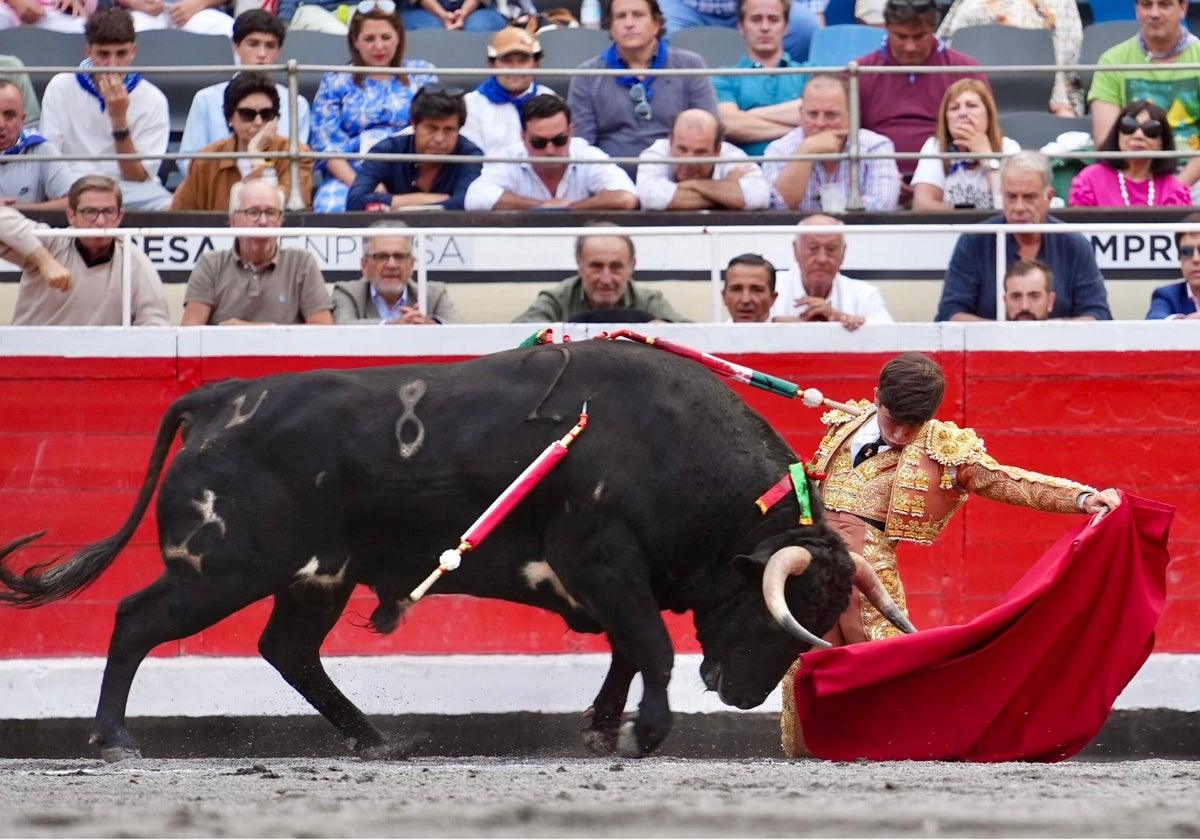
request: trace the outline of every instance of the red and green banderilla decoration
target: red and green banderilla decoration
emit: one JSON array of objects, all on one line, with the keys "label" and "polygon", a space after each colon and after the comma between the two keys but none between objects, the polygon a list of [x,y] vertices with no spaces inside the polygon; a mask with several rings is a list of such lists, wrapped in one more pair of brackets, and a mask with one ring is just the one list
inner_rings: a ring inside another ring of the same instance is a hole
[{"label": "red and green banderilla decoration", "polygon": [[566,456],[569,446],[586,428],[588,421],[587,406],[585,401],[578,421],[564,437],[551,443],[492,503],[461,537],[457,548],[444,551],[439,558],[439,566],[418,586],[408,596],[414,602],[420,599],[442,575],[459,567],[462,555],[478,546],[491,532],[553,467]]}]

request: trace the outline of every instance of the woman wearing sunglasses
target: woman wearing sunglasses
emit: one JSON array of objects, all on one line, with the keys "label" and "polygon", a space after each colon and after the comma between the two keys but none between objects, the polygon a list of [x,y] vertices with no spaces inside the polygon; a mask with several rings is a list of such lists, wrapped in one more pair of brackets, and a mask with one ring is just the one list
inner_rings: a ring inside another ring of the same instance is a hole
[{"label": "woman wearing sunglasses", "polygon": [[[368,151],[381,140],[399,132],[410,124],[409,111],[413,97],[424,85],[437,82],[437,76],[430,72],[391,73],[392,68],[431,71],[434,66],[425,60],[404,58],[405,32],[394,0],[362,0],[350,21],[348,39],[353,71],[328,73],[323,77],[313,103],[310,144],[315,151],[351,154]],[[345,212],[348,191],[362,165],[362,159],[350,160],[337,158],[320,161],[317,165],[326,178],[314,197],[313,210],[320,212]]]},{"label": "woman wearing sunglasses", "polygon": [[1152,206],[1187,206],[1192,204],[1189,188],[1174,176],[1178,161],[1173,157],[1146,157],[1143,152],[1174,151],[1175,147],[1171,128],[1162,107],[1145,100],[1137,100],[1127,105],[1108,134],[1098,147],[1096,151],[1123,153],[1123,157],[1106,159],[1086,167],[1072,180],[1068,203],[1073,206],[1137,207]]},{"label": "woman wearing sunglasses", "polygon": [[[243,71],[231,80],[224,93],[224,112],[231,136],[199,149],[203,153],[256,152],[262,157],[196,159],[190,164],[187,176],[175,192],[170,210],[228,211],[231,188],[240,181],[262,178],[268,167],[273,167],[284,193],[290,193],[290,166],[284,154],[289,141],[278,133],[280,99],[274,81],[264,73]],[[300,190],[307,208],[310,204],[312,192],[312,160],[301,160],[300,165]],[[309,148],[301,142],[301,152]]]}]

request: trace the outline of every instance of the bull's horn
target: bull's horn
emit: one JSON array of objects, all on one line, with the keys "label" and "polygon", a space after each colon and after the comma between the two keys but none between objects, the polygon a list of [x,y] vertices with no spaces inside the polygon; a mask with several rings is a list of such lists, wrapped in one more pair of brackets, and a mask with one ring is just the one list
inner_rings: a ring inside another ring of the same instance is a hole
[{"label": "bull's horn", "polygon": [[770,613],[781,626],[794,636],[816,648],[829,648],[831,644],[814,635],[799,623],[791,613],[786,601],[784,588],[788,576],[804,574],[812,559],[811,553],[803,548],[795,546],[786,546],[773,553],[766,564],[763,575],[763,596]]},{"label": "bull's horn", "polygon": [[896,603],[872,568],[861,555],[851,551],[850,555],[856,566],[854,582],[859,590],[891,624],[906,634],[917,632],[915,627]]}]

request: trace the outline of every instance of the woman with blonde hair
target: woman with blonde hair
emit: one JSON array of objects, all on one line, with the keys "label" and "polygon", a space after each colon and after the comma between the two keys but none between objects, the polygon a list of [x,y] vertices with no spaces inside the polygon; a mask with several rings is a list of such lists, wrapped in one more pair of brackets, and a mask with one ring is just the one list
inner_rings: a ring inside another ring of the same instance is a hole
[{"label": "woman with blonde hair", "polygon": [[[934,211],[955,208],[993,209],[1000,207],[999,174],[1001,158],[983,156],[996,153],[1007,156],[1021,150],[1018,143],[1002,135],[996,104],[988,87],[977,79],[965,78],[953,83],[946,91],[939,111],[936,135],[928,139],[921,150],[922,156],[912,178],[914,211]],[[939,153],[967,153],[975,157],[943,158],[931,157]]]}]

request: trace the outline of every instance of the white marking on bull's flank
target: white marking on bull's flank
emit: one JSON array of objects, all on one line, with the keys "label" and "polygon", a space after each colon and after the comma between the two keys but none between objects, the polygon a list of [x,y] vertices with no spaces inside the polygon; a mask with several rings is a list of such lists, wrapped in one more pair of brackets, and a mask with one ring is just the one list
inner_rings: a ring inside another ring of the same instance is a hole
[{"label": "white marking on bull's flank", "polygon": [[315,482],[315,486],[319,487],[323,482],[326,475],[326,471],[321,471],[316,475]]},{"label": "white marking on bull's flank", "polygon": [[210,490],[205,490],[201,500],[192,501],[192,505],[202,516],[201,527],[211,524],[217,525],[220,531],[221,538],[226,535],[226,526],[223,520],[215,511],[216,494]]},{"label": "white marking on bull's flank", "polygon": [[592,498],[596,501],[600,500],[602,493],[604,489],[604,481],[602,480],[597,483],[594,489],[592,494]]},{"label": "white marking on bull's flank", "polygon": [[567,592],[559,579],[547,562],[543,561],[527,563],[522,570],[522,574],[529,588],[536,589],[543,583],[548,583],[556,594],[570,605],[571,609],[578,609],[579,605],[571,595]]},{"label": "white marking on bull's flank", "polygon": [[192,554],[185,544],[164,546],[162,553],[165,562],[178,562],[191,567],[198,573],[202,571],[201,564],[202,560],[202,556]]},{"label": "white marking on bull's flank", "polygon": [[295,575],[297,582],[304,584],[322,588],[333,589],[340,587],[345,582],[345,575],[348,565],[348,560],[344,561],[338,571],[332,574],[319,572],[320,558],[314,555]]},{"label": "white marking on bull's flank", "polygon": [[246,399],[246,395],[240,395],[233,400],[233,415],[225,428],[228,429],[243,424],[253,417],[261,405],[268,393],[268,389],[263,389],[259,394],[257,399],[252,408],[246,413],[242,412]]}]

